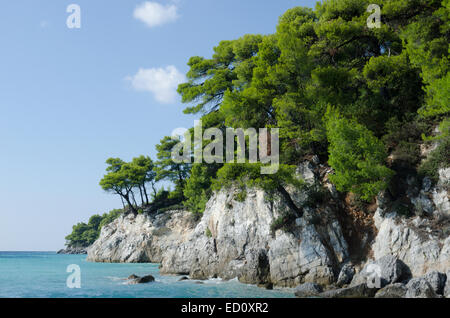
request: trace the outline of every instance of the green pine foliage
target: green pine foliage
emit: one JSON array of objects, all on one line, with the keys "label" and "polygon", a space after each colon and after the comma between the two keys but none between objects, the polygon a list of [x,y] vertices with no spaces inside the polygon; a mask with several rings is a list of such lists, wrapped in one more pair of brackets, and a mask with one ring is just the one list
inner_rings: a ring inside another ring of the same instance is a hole
[{"label": "green pine foliage", "polygon": [[[275,33],[270,35],[246,35],[238,39],[220,42],[211,58],[193,57],[189,60],[188,82],[180,85],[178,90],[184,103],[191,104],[185,109],[185,113],[201,114],[208,125],[221,128],[280,127],[281,164],[287,167],[296,165],[307,155],[316,154],[328,161],[336,173],[330,178],[340,191],[353,192],[368,202],[380,191],[387,188],[396,168],[387,166],[388,151],[410,168],[417,169],[420,162],[419,135],[429,132],[436,116],[443,117],[443,125],[448,122],[449,102],[448,63],[449,41],[449,0],[389,0],[385,1],[345,0],[326,0],[317,4],[315,10],[299,7],[288,10],[280,19]],[[276,176],[260,176],[257,164],[226,164],[215,172],[198,163],[192,170],[184,193],[190,209],[201,212],[212,191],[234,184],[243,191],[250,186],[258,186],[267,189],[280,189],[294,178],[282,168]],[[369,28],[367,24],[369,3],[381,6],[382,20],[381,28]],[[446,164],[442,156],[436,154],[436,158],[422,168],[435,176],[438,160],[440,166]],[[403,136],[392,132],[393,122],[403,131]],[[326,112],[330,104],[337,114],[333,117]],[[422,117],[430,117],[431,121],[426,120]],[[410,130],[414,136],[407,136]]]},{"label": "green pine foliage", "polygon": [[113,210],[108,213],[104,213],[103,215],[95,215],[91,216],[87,224],[85,223],[79,223],[73,226],[73,230],[72,233],[65,237],[67,247],[87,247],[93,244],[100,234],[102,227],[108,225],[121,215],[124,212],[121,210]]},{"label": "green pine foliage", "polygon": [[[237,164],[175,163],[171,157],[171,152],[179,141],[165,136],[156,147],[157,157],[155,162],[145,155],[126,162],[116,158],[109,159],[106,173],[100,184],[105,191],[118,195],[124,204],[124,208],[135,213],[139,211],[161,211],[181,204],[190,211],[201,214],[214,191],[233,186],[240,190],[235,199],[244,200],[248,187],[259,187],[273,194],[282,194],[296,212],[295,217],[301,216],[301,207],[295,207],[286,190],[289,185],[301,187],[303,182],[297,179],[294,167],[311,155],[317,155],[335,170],[330,179],[339,191],[352,192],[364,201],[371,201],[378,192],[387,188],[395,173],[400,173],[400,166],[436,178],[438,168],[449,166],[449,69],[450,0],[325,0],[318,3],[314,9],[299,7],[292,8],[280,17],[275,33],[267,35],[249,34],[236,39],[219,42],[210,58],[197,56],[191,57],[188,62],[187,81],[177,88],[186,107],[183,113],[201,116],[203,129],[215,127],[225,132],[226,128],[280,128],[280,169],[275,175],[260,175],[261,164]],[[369,4],[380,4],[382,17],[380,28],[369,28],[367,24]],[[419,143],[439,140],[439,147],[422,164]],[[173,191],[158,190],[155,185],[158,181],[174,185]],[[387,159],[389,153],[403,164],[392,165]],[[85,233],[86,224],[80,224],[76,231]],[[433,130],[440,122],[440,134],[436,135]],[[142,209],[139,205],[149,205],[152,209]]]},{"label": "green pine foliage", "polygon": [[368,129],[354,121],[343,118],[336,111],[329,109],[326,116],[327,135],[330,144],[329,149],[329,163],[334,169],[334,174],[330,175],[330,179],[335,185],[337,190],[345,192],[352,192],[359,196],[361,199],[369,201],[382,190],[387,188],[390,178],[393,176],[394,172],[385,166],[386,151],[383,143],[377,138]]}]

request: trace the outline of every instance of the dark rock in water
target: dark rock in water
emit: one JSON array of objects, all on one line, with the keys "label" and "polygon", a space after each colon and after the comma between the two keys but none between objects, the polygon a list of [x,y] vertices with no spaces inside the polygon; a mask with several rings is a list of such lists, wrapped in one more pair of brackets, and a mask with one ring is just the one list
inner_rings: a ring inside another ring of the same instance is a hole
[{"label": "dark rock in water", "polygon": [[407,291],[407,289],[405,285],[401,283],[395,283],[397,284],[388,285],[381,289],[376,293],[375,298],[404,298],[405,295]]},{"label": "dark rock in water", "polygon": [[349,284],[352,280],[355,274],[355,270],[353,266],[349,264],[345,264],[342,268],[339,274],[336,284],[339,287],[343,287],[341,286]]},{"label": "dark rock in water", "polygon": [[196,281],[195,284],[204,284],[204,282],[198,281]]},{"label": "dark rock in water", "polygon": [[131,275],[126,279],[131,280],[136,279],[140,278],[140,277],[134,274]]},{"label": "dark rock in water", "polygon": [[[144,277],[139,277],[135,275],[131,275],[130,277],[130,279],[133,280],[129,283],[133,285],[136,284],[143,284],[153,282],[155,281],[155,279],[152,275],[142,276]],[[136,277],[135,279],[131,278],[131,277]]]},{"label": "dark rock in water", "polygon": [[57,254],[60,254],[65,255],[63,254],[72,255],[78,255],[78,254],[82,255],[87,254],[87,247],[67,247],[66,249],[62,249],[57,252]]},{"label": "dark rock in water", "polygon": [[318,296],[322,298],[373,298],[377,291],[377,289],[368,287],[367,284],[361,284],[356,286],[341,289],[331,290],[321,293]]},{"label": "dark rock in water", "polygon": [[136,279],[137,284],[140,284],[154,282],[155,280],[155,278],[151,275],[146,275],[148,276],[141,277]]},{"label": "dark rock in water", "polygon": [[300,285],[296,288],[295,293],[296,296],[300,298],[304,298],[309,297],[316,296],[323,292],[323,290],[321,286],[317,284],[313,283],[307,283]]},{"label": "dark rock in water", "polygon": [[435,292],[429,282],[424,278],[415,278],[410,280],[406,286],[407,290],[406,295],[405,293],[405,298],[439,298],[439,297]]},{"label": "dark rock in water", "polygon": [[182,281],[189,280],[189,278],[185,276],[181,277],[178,281]]},{"label": "dark rock in water", "polygon": [[428,273],[424,276],[423,277],[431,286],[436,293],[442,295],[444,294],[444,290],[446,282],[448,278],[446,274],[438,272],[439,271],[433,271]]}]

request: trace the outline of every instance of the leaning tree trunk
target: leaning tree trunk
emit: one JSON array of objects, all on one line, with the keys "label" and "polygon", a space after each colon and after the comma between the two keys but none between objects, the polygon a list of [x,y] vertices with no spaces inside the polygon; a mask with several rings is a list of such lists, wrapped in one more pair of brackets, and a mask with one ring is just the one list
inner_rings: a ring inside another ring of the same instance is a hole
[{"label": "leaning tree trunk", "polygon": [[145,185],[144,183],[142,186],[146,201],[146,205],[149,205],[149,200]]},{"label": "leaning tree trunk", "polygon": [[145,203],[144,200],[142,188],[143,187],[139,186],[140,195],[142,204],[143,207]]},{"label": "leaning tree trunk", "polygon": [[151,183],[154,195],[155,199],[157,195],[156,187],[155,189],[155,184],[153,181],[152,184]]},{"label": "leaning tree trunk", "polygon": [[130,209],[134,214],[138,214],[138,212],[131,202],[129,194],[125,194],[127,195],[123,195],[123,196],[127,203]]},{"label": "leaning tree trunk", "polygon": [[137,207],[137,204],[134,193],[135,192],[131,191],[131,195],[134,203],[134,207],[138,208]]}]

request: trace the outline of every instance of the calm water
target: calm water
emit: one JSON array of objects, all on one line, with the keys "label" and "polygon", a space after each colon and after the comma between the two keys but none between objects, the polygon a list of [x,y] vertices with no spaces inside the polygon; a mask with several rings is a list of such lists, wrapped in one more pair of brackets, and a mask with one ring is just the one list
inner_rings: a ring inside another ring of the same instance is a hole
[{"label": "calm water", "polygon": [[[58,255],[53,252],[0,252],[0,297],[11,297],[38,298],[42,297],[55,298],[131,298],[135,297],[144,298],[164,297],[175,298],[230,297],[253,297],[257,298],[272,297],[292,297],[294,292],[287,290],[279,290],[269,291],[253,286],[241,284],[236,281],[227,281],[213,280],[207,281],[202,284],[197,284],[193,281],[186,281],[178,282],[179,277],[167,276],[160,276],[157,264],[113,264],[91,263],[85,261],[86,255]],[[81,289],[71,289],[66,286],[66,281],[70,273],[65,272],[69,264],[78,264],[81,269]],[[127,285],[123,279],[132,274],[140,276],[152,274],[157,279],[155,283],[139,285]]]}]

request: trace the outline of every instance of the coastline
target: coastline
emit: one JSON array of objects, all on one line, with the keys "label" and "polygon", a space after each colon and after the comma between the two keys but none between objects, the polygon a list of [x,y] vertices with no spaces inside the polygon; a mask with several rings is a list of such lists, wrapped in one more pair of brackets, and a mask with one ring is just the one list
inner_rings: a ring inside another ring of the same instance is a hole
[{"label": "coastline", "polygon": [[[236,201],[234,189],[214,194],[207,204],[206,209],[201,219],[196,219],[189,211],[177,210],[158,213],[129,214],[118,218],[102,228],[99,238],[88,249],[87,261],[105,263],[159,263],[160,274],[189,276],[195,280],[206,280],[212,278],[237,279],[242,283],[268,288],[279,287],[296,288],[297,297],[317,296],[334,298],[349,297],[381,297],[394,287],[404,296],[408,287],[414,293],[423,291],[427,297],[443,297],[444,287],[450,266],[450,238],[446,234],[446,222],[436,225],[434,218],[444,217],[449,211],[446,205],[435,199],[440,195],[427,196],[423,193],[438,193],[447,191],[446,185],[449,177],[449,169],[440,171],[441,180],[431,189],[424,180],[422,187],[426,190],[411,192],[411,200],[417,204],[435,206],[431,211],[432,217],[425,215],[406,218],[399,214],[387,196],[380,194],[372,215],[368,215],[361,226],[360,215],[345,205],[345,198],[338,196],[332,186],[327,186],[327,167],[316,163],[307,161],[297,168],[302,178],[311,184],[320,184],[330,191],[327,198],[306,209],[303,217],[295,219],[294,228],[273,230],[272,226],[286,208],[282,199],[267,202],[264,190],[248,190],[244,201]],[[291,195],[300,207],[309,201],[308,192],[292,191]],[[370,285],[372,268],[379,268],[380,283],[375,286]],[[355,250],[361,252],[356,259]]]}]

